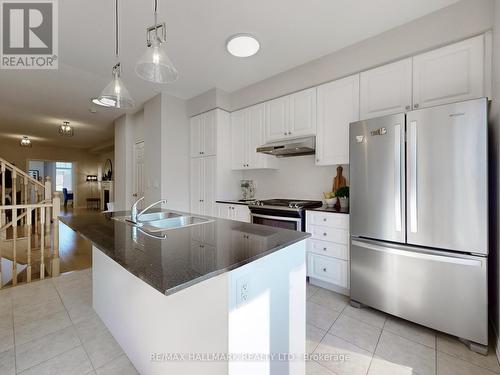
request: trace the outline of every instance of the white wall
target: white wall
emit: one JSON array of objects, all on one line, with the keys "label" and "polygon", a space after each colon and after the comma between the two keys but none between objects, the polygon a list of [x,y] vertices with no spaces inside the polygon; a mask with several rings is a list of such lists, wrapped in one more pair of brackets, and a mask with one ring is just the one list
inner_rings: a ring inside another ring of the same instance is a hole
[{"label": "white wall", "polygon": [[[500,200],[499,202],[500,192],[499,170],[500,166],[499,160],[500,156],[500,133],[499,129],[500,125],[500,1],[496,0],[494,10],[493,60],[493,99],[490,114],[489,139],[489,165],[490,173],[489,178],[490,226],[489,230],[490,236],[489,283],[490,318],[493,323],[498,337],[500,318],[499,304],[500,298],[500,279],[499,274],[500,266],[499,247],[500,241],[499,220]],[[497,356],[500,361],[500,345],[497,344]]]},{"label": "white wall", "polygon": [[[279,169],[275,170],[264,170],[246,171],[242,174],[244,179],[250,179],[254,181],[256,185],[256,198],[260,199],[279,198],[302,199],[308,199],[319,200],[323,199],[322,193],[332,191],[333,179],[336,174],[336,166],[315,166],[315,160],[313,155],[278,159]],[[349,175],[348,166],[344,166],[343,174],[347,180]]]}]

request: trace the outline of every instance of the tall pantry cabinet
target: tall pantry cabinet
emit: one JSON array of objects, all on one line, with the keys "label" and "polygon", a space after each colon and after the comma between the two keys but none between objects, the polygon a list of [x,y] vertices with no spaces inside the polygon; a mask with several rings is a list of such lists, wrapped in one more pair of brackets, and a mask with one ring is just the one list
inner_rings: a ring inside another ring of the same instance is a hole
[{"label": "tall pantry cabinet", "polygon": [[190,124],[191,140],[191,166],[190,197],[191,213],[200,215],[217,216],[215,205],[215,200],[231,200],[238,197],[241,174],[231,170],[231,143],[230,114],[220,109],[214,109],[191,118]]}]

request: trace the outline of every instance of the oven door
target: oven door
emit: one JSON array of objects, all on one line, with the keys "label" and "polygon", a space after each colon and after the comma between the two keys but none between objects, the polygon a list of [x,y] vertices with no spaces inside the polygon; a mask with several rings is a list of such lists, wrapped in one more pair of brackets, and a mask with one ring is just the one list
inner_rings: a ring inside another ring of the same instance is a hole
[{"label": "oven door", "polygon": [[254,224],[259,224],[274,227],[293,230],[298,231],[302,231],[302,219],[300,218],[279,216],[268,215],[253,213],[251,215],[251,222]]}]

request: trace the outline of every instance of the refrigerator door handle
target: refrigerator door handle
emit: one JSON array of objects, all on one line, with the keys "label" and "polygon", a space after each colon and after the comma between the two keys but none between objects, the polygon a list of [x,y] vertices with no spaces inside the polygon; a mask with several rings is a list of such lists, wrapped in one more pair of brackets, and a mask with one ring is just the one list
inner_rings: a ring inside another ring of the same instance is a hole
[{"label": "refrigerator door handle", "polygon": [[394,145],[395,143],[394,152],[394,169],[394,179],[395,201],[395,230],[400,233],[402,221],[401,214],[402,205],[401,202],[401,125],[396,125],[394,129]]},{"label": "refrigerator door handle", "polygon": [[411,121],[409,125],[409,160],[409,177],[410,181],[409,186],[409,194],[410,226],[410,231],[413,233],[417,233],[418,229],[417,197],[417,121]]},{"label": "refrigerator door handle", "polygon": [[463,258],[448,256],[424,253],[410,250],[402,250],[363,242],[356,240],[352,240],[352,245],[388,254],[391,254],[419,259],[430,260],[439,262],[463,265],[477,267],[482,267],[482,261],[478,260]]}]

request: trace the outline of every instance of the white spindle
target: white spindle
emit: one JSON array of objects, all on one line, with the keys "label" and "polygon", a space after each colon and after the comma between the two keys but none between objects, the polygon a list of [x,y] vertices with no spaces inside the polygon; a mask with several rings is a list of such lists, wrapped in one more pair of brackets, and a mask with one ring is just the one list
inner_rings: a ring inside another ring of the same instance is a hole
[{"label": "white spindle", "polygon": [[12,265],[12,284],[14,287],[17,283],[17,209],[13,209],[12,212],[12,219],[13,237],[12,258],[13,256]]},{"label": "white spindle", "polygon": [[45,266],[44,262],[45,240],[45,210],[46,210],[44,206],[42,206],[41,209],[40,221],[41,225],[41,231],[40,229],[41,234],[40,249],[41,250],[40,257],[40,279],[44,279],[45,277]]},{"label": "white spindle", "polygon": [[32,270],[31,259],[31,247],[32,225],[32,209],[28,207],[27,212],[27,238],[28,242],[27,247],[27,283],[31,282],[31,274]]}]

